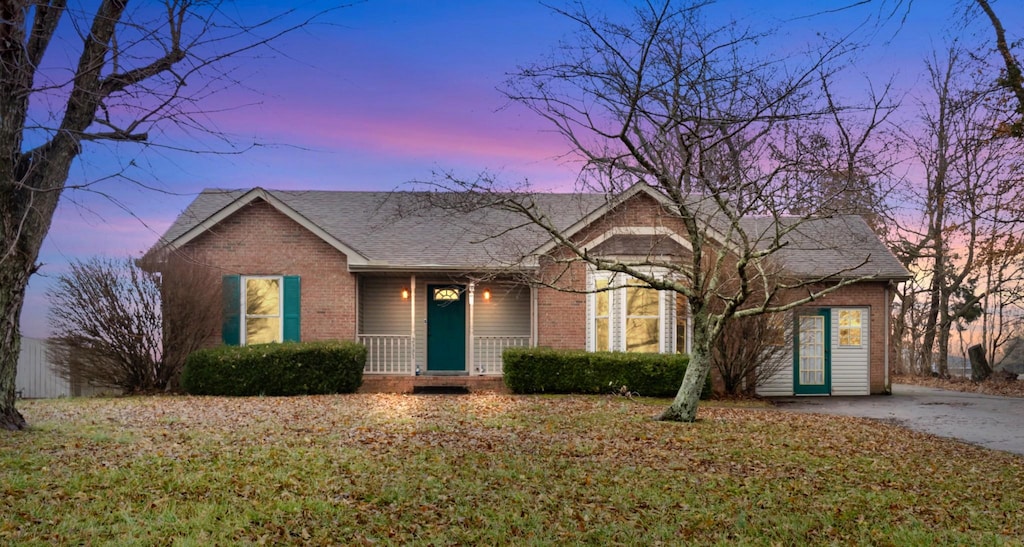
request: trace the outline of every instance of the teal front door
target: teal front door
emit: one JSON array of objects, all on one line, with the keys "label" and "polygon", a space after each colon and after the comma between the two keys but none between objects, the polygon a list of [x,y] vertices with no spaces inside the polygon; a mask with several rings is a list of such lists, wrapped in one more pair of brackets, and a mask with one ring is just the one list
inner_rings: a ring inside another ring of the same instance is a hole
[{"label": "teal front door", "polygon": [[427,372],[466,372],[466,293],[464,285],[427,285]]},{"label": "teal front door", "polygon": [[831,391],[830,313],[828,309],[796,313],[794,329],[797,334],[794,338],[794,395],[829,395]]}]

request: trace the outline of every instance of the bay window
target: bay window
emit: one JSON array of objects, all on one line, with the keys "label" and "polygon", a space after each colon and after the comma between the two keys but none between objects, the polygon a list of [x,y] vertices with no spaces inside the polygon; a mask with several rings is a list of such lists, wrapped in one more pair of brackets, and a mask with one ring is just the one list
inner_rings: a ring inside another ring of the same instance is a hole
[{"label": "bay window", "polygon": [[686,301],[677,299],[675,292],[661,291],[647,287],[642,281],[623,274],[614,274],[610,272],[591,271],[588,277],[588,289],[592,291],[587,300],[587,351],[621,351],[643,353],[667,353],[687,351],[688,326]]}]

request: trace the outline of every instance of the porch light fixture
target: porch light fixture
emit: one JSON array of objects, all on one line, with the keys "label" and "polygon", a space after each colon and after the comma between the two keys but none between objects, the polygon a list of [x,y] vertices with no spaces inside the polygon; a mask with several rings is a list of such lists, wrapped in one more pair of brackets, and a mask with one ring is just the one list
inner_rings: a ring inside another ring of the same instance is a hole
[{"label": "porch light fixture", "polygon": [[401,296],[403,300],[408,300],[410,296],[410,290],[407,288],[403,287],[401,291]]},{"label": "porch light fixture", "polygon": [[483,299],[488,302],[491,298],[491,293],[490,289],[484,289],[483,294]]}]

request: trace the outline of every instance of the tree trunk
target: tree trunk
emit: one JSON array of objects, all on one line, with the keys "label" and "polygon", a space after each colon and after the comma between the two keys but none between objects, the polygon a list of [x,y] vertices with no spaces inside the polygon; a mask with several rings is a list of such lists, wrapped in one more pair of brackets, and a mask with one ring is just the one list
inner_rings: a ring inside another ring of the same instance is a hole
[{"label": "tree trunk", "polygon": [[694,311],[693,350],[682,382],[675,398],[669,407],[665,409],[657,419],[663,421],[694,422],[696,418],[700,397],[712,364],[709,351],[711,344],[706,317],[702,317],[702,313]]},{"label": "tree trunk", "polygon": [[0,334],[4,339],[0,347],[0,430],[19,430],[27,427],[27,423],[15,406],[15,375],[20,345],[20,337],[17,333],[13,335],[13,340],[8,340],[9,332]]},{"label": "tree trunk", "polygon": [[935,363],[934,351],[935,351],[935,341],[938,328],[939,306],[940,298],[938,282],[933,278],[929,291],[930,293],[930,302],[927,309],[927,316],[925,328],[920,351],[920,356],[922,365],[921,369],[926,374],[931,374]]},{"label": "tree trunk", "polygon": [[950,378],[948,363],[950,337],[952,325],[952,319],[949,314],[949,290],[943,289],[939,304],[939,314],[940,320],[937,327],[935,348],[932,350],[935,357],[936,369],[939,377],[946,379]]},{"label": "tree trunk", "polygon": [[0,262],[0,295],[0,430],[23,430],[28,424],[15,407],[15,379],[20,349],[19,321],[28,275],[17,261],[12,258]]},{"label": "tree trunk", "polygon": [[48,232],[77,144],[67,138],[54,139],[60,146],[52,146],[55,162],[27,155],[15,171],[33,174],[23,179],[4,180],[0,165],[0,430],[18,430],[26,427],[26,421],[15,408],[15,379],[20,349],[20,318],[29,279],[35,273],[37,260],[43,240]]},{"label": "tree trunk", "polygon": [[977,381],[982,381],[986,379],[992,374],[992,370],[986,358],[984,346],[980,345],[974,345],[967,349],[972,369],[972,380]]}]

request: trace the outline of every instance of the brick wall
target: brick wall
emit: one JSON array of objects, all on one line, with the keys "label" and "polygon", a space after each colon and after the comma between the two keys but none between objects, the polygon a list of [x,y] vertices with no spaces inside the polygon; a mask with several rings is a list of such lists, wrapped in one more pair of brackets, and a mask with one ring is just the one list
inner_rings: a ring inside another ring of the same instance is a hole
[{"label": "brick wall", "polygon": [[[586,294],[562,291],[554,288],[542,287],[537,290],[537,333],[539,346],[560,349],[584,349],[586,345]],[[542,260],[540,277],[548,283],[561,288],[586,289],[586,266],[579,262],[568,264],[558,262],[554,260]]]},{"label": "brick wall", "polygon": [[[355,276],[347,271],[346,256],[263,200],[256,200],[187,244],[183,250],[223,275],[296,275],[301,277],[301,336],[304,341],[327,340],[355,340],[356,302],[356,287]],[[210,346],[221,343],[218,338],[210,340]],[[219,299],[212,305],[221,306]]]}]

